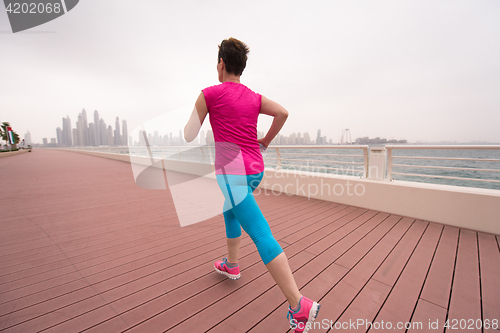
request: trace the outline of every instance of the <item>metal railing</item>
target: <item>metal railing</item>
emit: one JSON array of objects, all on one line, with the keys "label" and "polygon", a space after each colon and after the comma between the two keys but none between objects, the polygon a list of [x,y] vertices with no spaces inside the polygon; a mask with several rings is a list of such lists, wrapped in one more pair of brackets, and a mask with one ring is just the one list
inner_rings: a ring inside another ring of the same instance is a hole
[{"label": "metal railing", "polygon": [[[324,169],[328,173],[335,172],[338,174],[339,170],[344,176],[347,172],[360,174],[365,178],[367,177],[368,163],[368,146],[366,145],[313,145],[291,145],[289,146],[270,146],[268,149],[269,154],[265,157],[265,161],[266,166],[274,166],[277,170],[298,168],[307,172],[309,169],[318,170]],[[293,152],[293,150],[305,150],[361,150],[363,155],[350,154],[324,153],[307,153]],[[362,169],[355,169],[354,166],[362,166]],[[269,162],[270,159],[277,161],[274,163]],[[348,168],[344,168],[341,166],[348,166]],[[306,162],[306,165],[299,163]],[[275,152],[275,157],[271,154]],[[345,160],[347,157],[351,160]],[[358,158],[358,161],[352,160]],[[320,165],[326,164],[331,166]],[[340,165],[341,167],[335,166]]]},{"label": "metal railing", "polygon": [[[264,159],[266,167],[272,167],[278,170],[283,170],[298,169],[302,171],[307,171],[312,169],[314,171],[323,170],[327,173],[334,173],[344,175],[350,174],[353,175],[357,174],[365,178],[367,177],[368,164],[368,145],[328,145],[323,146],[309,145],[291,145],[289,146],[270,146],[268,149],[268,154]],[[214,163],[214,146],[201,146],[195,147],[187,145],[185,146],[151,146],[150,148],[154,157],[161,158],[167,158],[187,161],[191,160],[206,163]],[[77,150],[82,150],[115,154],[129,154],[147,157],[149,153],[147,147],[131,146],[106,146],[104,147],[68,147],[68,149]],[[359,150],[362,154],[344,154],[336,153],[335,150],[347,150]],[[305,150],[322,151],[329,150],[334,152],[316,153],[302,152]]]},{"label": "metal railing", "polygon": [[500,172],[500,169],[493,169],[466,167],[460,167],[429,165],[407,164],[395,164],[393,159],[418,160],[447,161],[478,162],[500,162],[500,159],[488,158],[453,157],[431,156],[393,156],[393,150],[453,150],[500,150],[500,145],[403,145],[386,145],[385,148],[387,151],[387,180],[393,180],[392,175],[398,175],[414,177],[421,177],[473,181],[500,183],[500,180],[479,178],[458,177],[429,174],[422,174],[398,172],[394,172],[392,168],[396,167],[407,168],[438,169],[450,171],[470,171],[496,173]]},{"label": "metal railing", "polygon": [[[490,183],[500,183],[500,178],[494,179],[482,176],[477,178],[453,176],[453,172],[475,172],[500,175],[500,163],[500,155],[491,157],[474,157],[472,153],[468,153],[469,157],[451,156],[443,156],[457,150],[479,151],[492,150],[500,150],[500,145],[386,145],[385,150],[387,154],[386,175],[383,180],[389,181],[394,180],[393,176],[429,178]],[[271,167],[277,170],[290,170],[297,169],[308,172],[311,168],[315,171],[323,169],[328,173],[341,172],[345,176],[347,171],[367,179],[370,161],[369,145],[301,145],[292,145],[288,146],[269,146],[268,154],[264,159],[266,167]],[[154,157],[206,163],[214,163],[215,146],[186,146],[151,146]],[[72,147],[68,149],[102,152],[113,154],[130,154],[138,156],[148,156],[148,151],[146,147],[128,146],[106,147]],[[420,150],[443,150],[441,156],[419,156],[415,152],[407,156],[400,155],[394,156],[394,150],[405,150],[409,151]],[[466,165],[436,165],[445,162],[475,162],[483,165],[480,167],[474,167]],[[423,169],[424,173],[394,171],[394,168],[415,169]],[[443,170],[448,172],[452,175],[430,173],[429,170]],[[359,150],[362,154],[357,154],[350,152],[340,153],[335,150]],[[434,161],[432,165],[421,165],[419,161]],[[484,167],[485,162],[489,162],[494,167]],[[408,162],[395,163],[395,160],[403,160]],[[344,166],[348,166],[347,170]]]}]

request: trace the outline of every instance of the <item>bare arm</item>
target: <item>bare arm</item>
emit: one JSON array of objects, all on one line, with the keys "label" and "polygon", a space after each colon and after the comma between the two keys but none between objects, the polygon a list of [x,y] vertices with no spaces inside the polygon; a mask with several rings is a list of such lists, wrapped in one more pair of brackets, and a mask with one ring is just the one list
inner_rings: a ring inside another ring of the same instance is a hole
[{"label": "bare arm", "polygon": [[203,93],[200,93],[197,100],[195,104],[195,108],[194,108],[190,118],[184,129],[184,137],[187,142],[193,141],[197,136],[206,116],[208,111]]},{"label": "bare arm", "polygon": [[288,116],[288,111],[283,107],[279,104],[263,96],[262,95],[261,109],[261,113],[274,117],[273,121],[270,128],[265,137],[257,140],[267,148],[270,143],[275,137],[279,132],[283,126]]}]

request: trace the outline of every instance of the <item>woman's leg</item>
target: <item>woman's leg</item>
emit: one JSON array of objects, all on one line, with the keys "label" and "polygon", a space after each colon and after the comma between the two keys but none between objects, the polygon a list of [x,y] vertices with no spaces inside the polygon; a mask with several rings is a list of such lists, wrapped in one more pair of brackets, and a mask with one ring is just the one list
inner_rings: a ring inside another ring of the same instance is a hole
[{"label": "woman's leg", "polygon": [[[231,263],[237,263],[239,258],[239,250],[241,242],[241,227],[232,210],[232,204],[234,203],[235,199],[233,193],[228,189],[227,193],[223,193],[229,197],[227,197],[223,207],[226,229],[228,253],[228,261]],[[262,175],[250,175],[246,178],[252,192],[257,188],[262,178]],[[246,186],[246,183],[238,183],[234,184],[234,179],[226,177],[224,178],[224,183],[229,182],[229,179],[233,180],[233,186]],[[241,196],[247,196],[247,191],[245,188],[244,193],[234,194]],[[243,199],[240,198],[236,200],[238,202]],[[221,185],[228,185],[226,184],[218,184]]]},{"label": "woman's leg", "polygon": [[238,238],[227,238],[228,256],[228,261],[231,263],[237,263],[239,258],[239,250],[241,241],[241,237],[236,237]]},{"label": "woman's leg", "polygon": [[301,296],[295,281],[288,263],[288,260],[284,252],[283,252],[266,265],[266,266],[273,278],[276,282],[287,299],[290,305],[290,307],[295,308],[298,304],[300,300]]},{"label": "woman's leg", "polygon": [[241,241],[241,227],[231,208],[226,199],[224,206],[224,219],[226,230],[227,243],[228,251],[228,261],[231,263],[237,263],[239,256],[239,249]]},{"label": "woman's leg", "polygon": [[[227,216],[234,217],[238,221],[240,226],[249,234],[257,248],[262,259],[268,270],[290,304],[289,313],[292,319],[304,325],[309,322],[315,319],[319,310],[319,304],[308,299],[302,297],[294,279],[286,256],[281,247],[272,235],[269,225],[263,215],[255,200],[253,193],[254,189],[258,186],[262,177],[262,173],[259,179],[259,175],[251,175],[247,180],[246,184],[240,184],[243,182],[241,177],[232,178],[237,180],[235,186],[228,181],[229,177],[225,177],[224,182],[221,177],[216,177],[226,198],[226,203],[231,202],[232,208],[226,212],[230,212]],[[238,258],[240,239],[228,238],[228,251]]]},{"label": "woman's leg", "polygon": [[[232,208],[231,211],[237,219],[242,227],[250,236],[254,242],[265,265],[287,299],[292,308],[298,305],[301,295],[294,279],[285,254],[280,246],[273,236],[268,223],[264,217],[252,193],[259,184],[262,176],[252,175],[248,175],[247,184],[237,184],[240,186],[231,186],[232,193],[238,196],[245,194],[245,199],[238,198],[239,204]],[[247,185],[246,188],[242,185]]]},{"label": "woman's leg", "polygon": [[219,187],[220,187],[225,198],[225,201],[223,207],[223,213],[226,231],[226,237],[228,252],[228,261],[231,263],[237,263],[239,258],[239,249],[241,241],[241,227],[237,219],[232,210],[234,200],[233,194],[229,185],[229,180],[227,176],[221,175],[217,175],[217,180]]}]

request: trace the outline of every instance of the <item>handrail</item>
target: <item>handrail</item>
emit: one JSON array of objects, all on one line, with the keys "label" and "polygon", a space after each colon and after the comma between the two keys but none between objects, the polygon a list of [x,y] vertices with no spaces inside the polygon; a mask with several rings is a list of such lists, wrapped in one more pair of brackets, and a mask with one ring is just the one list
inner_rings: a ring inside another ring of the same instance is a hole
[{"label": "handrail", "polygon": [[409,150],[420,149],[463,150],[500,150],[500,145],[434,145],[430,146],[426,145],[386,145],[385,147],[387,151],[387,174],[386,179],[393,180],[392,175],[399,175],[417,177],[440,178],[447,179],[473,181],[478,181],[500,183],[500,180],[488,179],[483,179],[447,176],[421,174],[394,172],[392,167],[397,167],[431,169],[456,170],[486,172],[500,172],[500,169],[467,168],[461,167],[427,166],[421,165],[394,164],[394,158],[409,159],[415,159],[444,160],[463,161],[500,162],[500,159],[484,158],[486,159],[476,158],[442,157],[409,156],[393,156],[393,150],[398,149],[405,149]]},{"label": "handrail", "polygon": [[[369,145],[285,145],[281,146],[272,146],[268,148],[269,153],[265,165],[279,170],[286,168],[304,167],[317,168],[324,170],[339,170],[351,173],[363,172],[363,177],[368,178],[369,163],[368,154]],[[490,156],[486,158],[431,156],[394,156],[394,150],[500,150],[500,145],[385,145],[387,160],[386,166],[387,174],[384,180],[393,180],[393,175],[416,177],[438,178],[469,181],[500,183],[500,180],[448,176],[444,173],[434,175],[397,172],[393,172],[393,167],[403,168],[432,169],[450,171],[462,171],[499,173],[500,169],[490,168],[479,168],[471,163],[471,167],[463,166],[451,166],[427,165],[413,165],[406,163],[394,163],[394,159],[411,160],[455,161],[460,162],[500,162],[500,159]],[[179,160],[188,160],[193,157],[198,158],[204,163],[213,163],[215,146],[197,146],[186,145],[182,146],[151,146],[156,155],[161,153],[162,158],[172,155]],[[100,147],[63,147],[68,149],[98,151],[103,151],[113,154],[137,154],[141,156],[146,147],[130,146],[118,146],[114,147],[104,146]],[[352,153],[344,154],[326,152],[322,155],[318,149],[362,149],[364,154],[357,155]],[[334,160],[333,157],[346,158],[360,158],[364,161]],[[188,150],[198,148],[195,155],[188,155],[183,151]],[[340,165],[352,165],[353,169],[344,170]],[[311,165],[300,165],[300,161],[313,162]],[[309,150],[303,153],[290,151],[290,150]],[[363,165],[363,170],[353,168],[359,165]],[[315,157],[325,157],[324,160],[315,159]],[[305,159],[295,158],[300,156]]]},{"label": "handrail", "polygon": [[413,174],[393,172],[393,174],[422,177],[435,178],[451,179],[456,180],[479,181],[484,182],[491,182],[500,183],[500,180],[482,179],[459,177],[433,175]]},{"label": "handrail", "polygon": [[413,165],[393,164],[393,166],[403,167],[418,168],[427,168],[438,169],[453,170],[457,170],[476,171],[495,172],[500,172],[500,169],[490,169],[470,168],[451,167],[431,166]]},{"label": "handrail", "polygon": [[388,149],[443,149],[447,150],[452,149],[473,149],[475,150],[480,149],[495,150],[499,149],[500,151],[500,145],[431,145],[395,145],[386,145],[385,148]]},{"label": "handrail", "polygon": [[487,161],[500,162],[500,159],[484,159],[464,158],[455,158],[435,157],[429,157],[409,156],[397,156],[397,158],[402,159],[421,159],[440,160],[448,160],[467,161]]},{"label": "handrail", "polygon": [[[284,164],[283,161],[302,161],[298,159],[283,158],[283,156],[289,155],[312,156],[324,156],[331,157],[329,156],[344,157],[356,157],[363,158],[363,162],[330,161],[320,161],[314,160],[314,162],[337,164],[363,165],[363,170],[352,170],[358,172],[362,171],[364,179],[368,177],[368,145],[284,145],[280,146],[272,146],[267,149],[275,148],[276,152],[277,165],[275,169],[279,170],[286,166],[303,167],[303,166],[292,164]],[[325,154],[307,154],[285,153],[279,150],[286,150],[289,149],[363,149],[363,155],[355,155]],[[320,167],[329,170],[343,170],[342,168]],[[273,159],[275,157],[269,157]]]}]

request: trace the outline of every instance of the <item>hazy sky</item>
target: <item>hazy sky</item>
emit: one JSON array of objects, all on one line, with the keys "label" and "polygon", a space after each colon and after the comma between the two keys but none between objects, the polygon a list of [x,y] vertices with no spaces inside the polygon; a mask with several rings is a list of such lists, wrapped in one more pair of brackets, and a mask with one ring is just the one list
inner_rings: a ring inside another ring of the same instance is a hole
[{"label": "hazy sky", "polygon": [[[280,103],[290,111],[290,117],[281,133],[308,132],[315,139],[317,128],[336,142],[342,129],[349,128],[354,138],[364,136],[427,141],[479,141],[500,142],[500,0],[406,1],[334,1],[239,1],[81,0],[74,9],[56,20],[20,33],[12,34],[4,6],[0,5],[0,121],[9,121],[22,138],[28,129],[34,142],[41,142],[43,137],[56,137],[55,127],[62,127],[61,117],[69,115],[74,128],[78,113],[85,107],[91,119],[95,109],[113,128],[116,116],[128,120],[129,131],[141,123],[170,111],[193,106],[201,89],[218,83],[216,70],[217,46],[225,38],[233,36],[247,43],[251,51],[241,82],[254,90]],[[265,118],[258,128],[263,131],[270,122]]]}]

